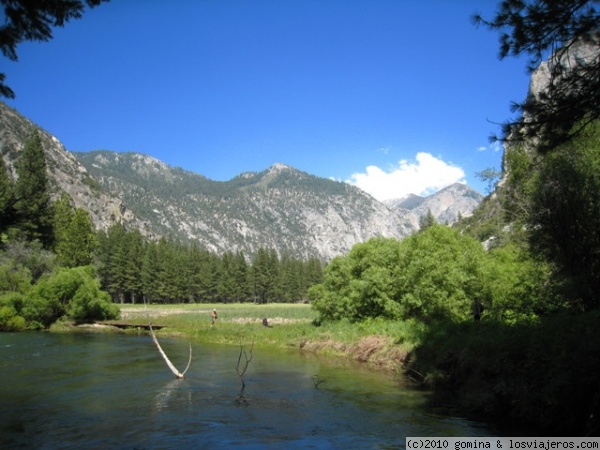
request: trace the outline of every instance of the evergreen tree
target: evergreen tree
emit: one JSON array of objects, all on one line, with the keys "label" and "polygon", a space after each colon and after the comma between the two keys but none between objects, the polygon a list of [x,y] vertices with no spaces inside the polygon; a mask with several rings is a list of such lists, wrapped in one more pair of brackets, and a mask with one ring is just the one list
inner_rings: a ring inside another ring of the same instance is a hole
[{"label": "evergreen tree", "polygon": [[277,254],[274,249],[268,250],[260,247],[253,261],[252,268],[253,273],[256,303],[267,303],[276,301],[280,299],[279,266],[279,260]]},{"label": "evergreen tree", "polygon": [[305,277],[306,275],[306,287],[309,288],[309,287],[323,282],[324,274],[323,268],[323,264],[318,258],[312,257],[306,263]]},{"label": "evergreen tree", "polygon": [[428,211],[426,215],[420,218],[419,223],[419,231],[421,232],[425,230],[431,226],[435,224],[437,224],[437,222],[430,209],[428,209]]},{"label": "evergreen tree", "polygon": [[66,238],[59,243],[57,250],[59,256],[59,260],[67,267],[72,267],[85,266],[91,264],[94,250],[97,244],[94,233],[92,224],[88,212],[78,207],[75,211],[67,232]]},{"label": "evergreen tree", "polygon": [[142,279],[144,248],[144,240],[139,230],[134,230],[126,233],[125,237],[126,257],[123,268],[124,276],[124,288],[127,297],[132,303],[136,303],[140,298],[142,294]]},{"label": "evergreen tree", "polygon": [[60,242],[66,239],[69,227],[74,215],[74,209],[72,204],[71,197],[66,193],[64,193],[55,201],[53,210],[54,214],[53,220],[53,224],[56,243],[55,244],[57,248]]},{"label": "evergreen tree", "polygon": [[46,249],[50,249],[53,243],[53,214],[46,171],[46,165],[44,152],[40,135],[36,130],[27,141],[20,159],[17,165],[16,201],[15,205],[19,224],[20,237],[29,241],[39,240]]},{"label": "evergreen tree", "polygon": [[14,207],[15,199],[14,187],[10,177],[3,157],[0,154],[0,235],[8,230],[8,228],[16,222]]},{"label": "evergreen tree", "polygon": [[231,251],[227,251],[221,256],[220,267],[220,275],[218,278],[218,284],[217,286],[218,296],[221,301],[226,302],[231,301],[235,296],[234,278],[233,274],[234,270],[233,263],[233,254]]},{"label": "evergreen tree", "polygon": [[206,298],[206,288],[207,268],[208,252],[202,249],[193,241],[188,251],[188,262],[189,278],[187,283],[188,295],[191,301],[200,302]]},{"label": "evergreen tree", "polygon": [[112,295],[113,299],[120,303],[124,303],[126,299],[126,273],[125,269],[127,257],[126,238],[126,232],[123,226],[119,223],[110,227],[107,234],[107,242],[104,250],[108,252],[106,259],[107,263],[105,274],[107,278],[107,291]]},{"label": "evergreen tree", "polygon": [[145,246],[143,258],[141,276],[142,290],[145,302],[151,303],[159,298],[158,287],[158,275],[159,269],[156,243],[152,241]]},{"label": "evergreen tree", "polygon": [[87,212],[80,208],[73,210],[69,196],[64,193],[59,200],[54,204],[54,220],[55,242],[55,250],[60,264],[66,267],[72,267],[85,266],[91,264],[94,251],[98,243],[95,236],[92,223]]}]

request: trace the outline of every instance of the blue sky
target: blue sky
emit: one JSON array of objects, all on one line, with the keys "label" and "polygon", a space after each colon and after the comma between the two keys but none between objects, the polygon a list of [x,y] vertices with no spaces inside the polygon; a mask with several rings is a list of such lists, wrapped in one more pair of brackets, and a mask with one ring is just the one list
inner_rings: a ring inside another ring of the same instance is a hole
[{"label": "blue sky", "polygon": [[54,39],[45,43],[22,43],[18,48],[19,62],[2,59],[2,70],[18,98],[7,103],[59,138],[70,151],[107,150],[140,152],[215,180],[227,180],[243,172],[263,170],[277,162],[323,177],[354,183],[379,199],[398,198],[410,193],[428,194],[459,180],[485,194],[486,187],[474,174],[488,167],[500,168],[502,150],[489,144],[489,136],[500,131],[499,123],[511,118],[510,103],[525,98],[529,81],[524,60],[498,60],[498,34],[471,24],[470,17],[475,11],[491,18],[498,1],[446,0],[115,0],[86,12],[83,18],[54,31]]}]

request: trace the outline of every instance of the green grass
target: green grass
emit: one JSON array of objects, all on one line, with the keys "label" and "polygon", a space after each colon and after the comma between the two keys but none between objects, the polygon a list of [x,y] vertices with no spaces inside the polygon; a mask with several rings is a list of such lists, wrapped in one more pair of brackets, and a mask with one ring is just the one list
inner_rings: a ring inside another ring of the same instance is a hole
[{"label": "green grass", "polygon": [[[202,342],[237,345],[253,343],[258,346],[271,346],[283,348],[301,348],[333,356],[343,356],[367,361],[376,360],[378,365],[398,366],[399,354],[407,355],[419,340],[422,326],[414,322],[372,320],[359,323],[344,321],[315,325],[316,313],[309,304],[270,304],[262,305],[233,303],[224,304],[148,305],[121,305],[122,322],[145,324],[150,319],[153,324],[165,326],[156,334],[161,335],[178,336]],[[218,311],[218,322],[211,328],[210,312],[214,307]],[[270,326],[266,327],[261,324],[264,317],[268,319]]]}]

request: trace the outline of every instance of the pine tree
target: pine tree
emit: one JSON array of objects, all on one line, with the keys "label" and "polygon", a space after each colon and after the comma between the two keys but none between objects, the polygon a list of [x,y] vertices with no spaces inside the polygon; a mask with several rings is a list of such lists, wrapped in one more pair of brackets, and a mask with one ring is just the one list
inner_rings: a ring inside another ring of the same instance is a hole
[{"label": "pine tree", "polygon": [[124,289],[128,298],[134,303],[138,301],[142,294],[142,272],[144,252],[144,239],[139,230],[127,231],[125,238],[126,256],[124,263]]},{"label": "pine tree", "polygon": [[143,297],[144,295],[144,301],[150,303],[158,298],[159,298],[157,281],[158,279],[158,272],[159,270],[158,265],[156,243],[152,241],[146,245],[143,258],[141,277]]},{"label": "pine tree", "polygon": [[[84,249],[79,247],[80,243],[77,238],[72,234],[75,230],[72,228],[75,215],[75,211],[70,197],[67,193],[63,193],[59,199],[53,204],[54,216],[53,221],[55,245],[54,250],[57,255],[58,261],[62,266],[69,267],[75,267],[79,265],[88,265],[91,261],[91,248],[85,263],[81,264],[76,263],[75,260],[81,257],[80,253]],[[93,234],[90,222],[90,227],[89,232]],[[95,237],[90,238],[96,243]]]},{"label": "pine tree", "polygon": [[428,209],[428,211],[426,215],[421,217],[419,221],[420,232],[424,231],[425,230],[431,226],[435,224],[437,224],[437,222],[431,211],[431,210]]},{"label": "pine tree", "polygon": [[49,185],[46,170],[45,156],[40,135],[36,130],[27,141],[17,167],[16,200],[15,206],[19,223],[20,237],[28,241],[39,240],[46,249],[51,249],[53,242],[53,213],[49,190]]},{"label": "pine tree", "polygon": [[8,230],[8,228],[14,224],[16,220],[14,206],[15,200],[15,196],[13,183],[10,177],[3,157],[0,154],[0,235]]},{"label": "pine tree", "polygon": [[63,193],[60,197],[54,204],[54,213],[53,222],[56,248],[58,248],[61,241],[65,240],[69,227],[74,215],[74,209],[72,203],[71,198],[67,193]]},{"label": "pine tree", "polygon": [[107,278],[107,289],[114,299],[121,303],[125,303],[126,281],[125,276],[126,272],[125,267],[126,266],[127,252],[125,238],[126,232],[124,228],[121,224],[115,224],[109,228],[107,235],[107,242],[104,250],[108,252],[106,260],[107,264],[105,274]]},{"label": "pine tree", "polygon": [[74,267],[83,266],[91,264],[94,251],[98,243],[95,237],[93,226],[87,211],[77,208],[73,213],[66,230],[62,233],[60,238],[57,238],[56,251],[60,263],[66,267]]},{"label": "pine tree", "polygon": [[251,282],[249,274],[250,273],[248,265],[243,252],[239,251],[236,252],[234,265],[235,265],[234,277],[237,288],[237,294],[238,296],[237,301],[242,302],[250,301],[252,298],[252,291]]}]

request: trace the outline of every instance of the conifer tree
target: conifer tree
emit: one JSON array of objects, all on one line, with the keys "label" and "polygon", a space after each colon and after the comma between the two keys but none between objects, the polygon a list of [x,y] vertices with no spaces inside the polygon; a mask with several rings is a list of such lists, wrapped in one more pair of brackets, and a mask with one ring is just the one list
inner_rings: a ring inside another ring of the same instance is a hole
[{"label": "conifer tree", "polygon": [[158,275],[158,265],[156,243],[152,241],[146,245],[143,258],[141,277],[143,297],[146,302],[150,303],[154,301],[158,298],[158,289],[157,285]]},{"label": "conifer tree", "polygon": [[204,286],[206,261],[208,257],[207,252],[202,249],[193,241],[188,251],[188,265],[189,277],[187,281],[188,297],[195,302],[201,302],[205,297],[205,291]]},{"label": "conifer tree", "polygon": [[10,226],[14,224],[15,220],[15,213],[14,208],[15,198],[13,182],[10,177],[3,157],[0,154],[0,234],[5,233]]},{"label": "conifer tree", "polygon": [[428,211],[426,215],[420,218],[419,223],[419,228],[421,232],[433,225],[437,223],[437,222],[430,209],[428,209]]},{"label": "conifer tree", "polygon": [[243,302],[251,300],[252,294],[251,284],[249,274],[250,273],[248,265],[243,252],[237,251],[235,256],[234,267],[235,265],[234,277],[237,288],[237,301]]},{"label": "conifer tree", "polygon": [[15,206],[19,223],[20,237],[29,241],[39,240],[46,249],[50,249],[53,243],[53,211],[50,197],[45,158],[41,137],[35,130],[26,143],[22,154],[17,166],[16,201]]},{"label": "conifer tree", "polygon": [[272,272],[270,265],[269,253],[266,249],[261,247],[255,256],[252,263],[252,268],[255,286],[255,301],[259,303],[267,303],[272,295],[273,287],[273,281]]},{"label": "conifer tree", "polygon": [[121,303],[125,302],[126,283],[125,276],[125,267],[127,256],[127,252],[125,240],[126,231],[121,224],[115,224],[108,229],[107,236],[107,241],[103,247],[106,254],[105,260],[106,264],[104,275],[106,278],[106,288],[115,300]]},{"label": "conifer tree", "polygon": [[70,224],[74,214],[74,210],[70,196],[64,192],[54,204],[54,215],[53,222],[56,245],[57,248],[61,240],[65,239]]},{"label": "conifer tree", "polygon": [[88,212],[78,207],[72,214],[66,229],[57,239],[55,250],[57,254],[59,262],[66,267],[72,268],[91,264],[93,253],[97,245],[92,223],[89,217]]},{"label": "conifer tree", "polygon": [[124,275],[124,289],[129,299],[134,303],[141,299],[142,293],[142,273],[144,250],[144,239],[138,229],[130,231],[125,234],[125,252],[126,256],[123,269]]}]

